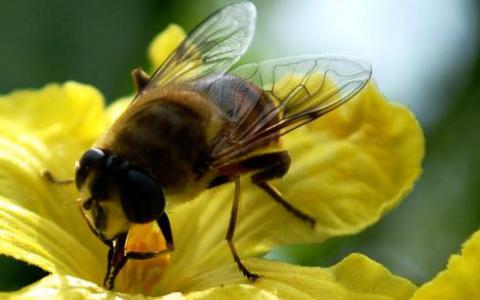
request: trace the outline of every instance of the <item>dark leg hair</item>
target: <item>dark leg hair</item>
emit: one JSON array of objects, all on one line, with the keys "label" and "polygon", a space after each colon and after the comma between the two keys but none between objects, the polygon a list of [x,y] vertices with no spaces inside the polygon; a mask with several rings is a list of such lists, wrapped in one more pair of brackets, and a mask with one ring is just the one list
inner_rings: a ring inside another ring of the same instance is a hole
[{"label": "dark leg hair", "polygon": [[233,257],[235,262],[240,270],[247,279],[254,281],[260,276],[249,271],[243,263],[242,263],[234,245],[233,240],[236,223],[238,214],[239,201],[240,197],[240,177],[235,178],[235,190],[230,219],[228,228],[226,236],[226,239],[230,248]]},{"label": "dark leg hair", "polygon": [[50,171],[46,170],[42,172],[42,176],[48,181],[53,184],[62,185],[70,184],[74,183],[74,180],[72,179],[63,179],[63,180],[55,178]]}]

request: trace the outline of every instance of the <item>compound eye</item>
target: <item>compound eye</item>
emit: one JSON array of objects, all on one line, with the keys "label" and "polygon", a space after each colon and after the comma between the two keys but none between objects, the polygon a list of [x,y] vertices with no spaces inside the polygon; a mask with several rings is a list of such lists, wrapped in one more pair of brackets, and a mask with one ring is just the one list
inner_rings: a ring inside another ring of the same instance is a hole
[{"label": "compound eye", "polygon": [[147,223],[156,219],[163,214],[165,206],[164,194],[160,183],[150,176],[138,170],[130,169],[120,178],[119,187],[121,203],[125,214],[130,222],[142,224]]},{"label": "compound eye", "polygon": [[93,167],[98,166],[102,163],[105,158],[105,154],[101,149],[93,148],[86,151],[81,158],[78,163],[76,169],[75,181],[76,183],[77,189],[79,189],[83,186],[88,175]]}]

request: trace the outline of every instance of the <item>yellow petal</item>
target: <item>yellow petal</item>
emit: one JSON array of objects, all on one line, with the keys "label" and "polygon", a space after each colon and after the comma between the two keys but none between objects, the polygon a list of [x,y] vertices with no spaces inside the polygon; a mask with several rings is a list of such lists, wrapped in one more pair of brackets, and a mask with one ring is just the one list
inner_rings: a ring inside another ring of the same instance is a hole
[{"label": "yellow petal", "polygon": [[[177,291],[166,295],[148,299],[182,299],[190,300],[211,299],[324,299],[347,300],[396,300],[409,299],[415,290],[415,286],[407,280],[392,274],[382,266],[359,254],[353,254],[331,268],[307,267],[292,266],[288,264],[257,259],[250,259],[247,263],[252,269],[259,273],[262,277],[254,283],[240,283],[244,280],[235,267],[229,264],[207,273],[199,274],[189,287],[181,293]],[[36,283],[17,292],[9,293],[0,293],[0,299],[50,299],[55,297],[61,299],[102,299],[106,298],[125,299],[146,299],[148,298],[138,294],[126,294],[109,292],[90,282],[69,276],[62,276],[54,274],[47,277]]]},{"label": "yellow petal", "polygon": [[168,57],[177,47],[181,43],[185,37],[185,33],[181,27],[175,24],[171,24],[163,31],[154,38],[150,45],[148,50],[148,54],[153,70],[157,69]]},{"label": "yellow petal", "polygon": [[281,298],[276,295],[260,288],[251,285],[245,284],[236,284],[234,285],[222,286],[208,289],[204,291],[193,292],[186,295],[185,299],[192,300],[207,300],[211,299],[220,300],[245,299],[264,300],[276,300]]},{"label": "yellow petal", "polygon": [[[97,282],[101,282],[105,271],[105,257],[100,258],[91,248],[87,240],[82,240],[78,239],[69,232],[54,222],[48,219],[35,214],[18,206],[11,204],[2,197],[0,197],[0,253],[28,263],[33,264],[51,273],[74,275],[86,279]],[[101,254],[106,255],[106,251],[100,251]],[[90,241],[95,245],[98,241]]]},{"label": "yellow petal", "polygon": [[148,299],[139,295],[124,295],[104,290],[104,289],[90,282],[69,276],[54,274],[48,276],[37,282],[18,291],[9,293],[0,293],[0,298],[8,300],[22,300],[55,299],[74,299],[78,300],[97,299]]},{"label": "yellow petal", "polygon": [[289,235],[297,237],[291,242],[302,242],[307,241],[318,242],[328,237],[355,233],[378,220],[383,214],[396,205],[412,188],[415,181],[421,172],[421,165],[424,154],[424,139],[422,130],[414,116],[406,107],[391,103],[378,91],[374,84],[370,83],[359,95],[344,105],[284,139],[285,148],[289,149],[292,157],[292,166],[290,171],[277,185],[291,203],[300,209],[312,215],[317,220],[316,234],[311,234],[297,226],[289,228]]},{"label": "yellow petal", "polygon": [[182,292],[187,293],[195,291],[207,290],[221,284],[221,287],[251,285],[258,289],[269,292],[281,299],[322,299],[349,300],[362,299],[367,300],[410,299],[416,288],[410,281],[392,274],[381,265],[360,254],[352,254],[336,265],[330,268],[310,267],[302,267],[289,264],[258,259],[246,259],[246,264],[252,271],[262,276],[254,283],[250,283],[242,277],[237,268],[232,264],[225,264],[219,268],[200,273],[193,277],[189,281],[184,283]]},{"label": "yellow petal", "polygon": [[326,269],[315,267],[306,267],[294,266],[283,263],[260,260],[252,260],[251,268],[263,277],[254,285],[276,294],[282,299],[325,299],[348,300],[363,299],[367,300],[384,299],[409,299],[416,288],[410,281],[392,274],[383,266],[359,254],[352,254],[333,267]]},{"label": "yellow petal", "polygon": [[103,107],[103,98],[94,88],[71,82],[61,86],[54,84],[39,90],[19,91],[3,97],[0,106],[0,195],[14,203],[53,221],[77,235],[85,231],[85,227],[79,228],[78,223],[84,223],[75,204],[77,193],[73,185],[65,186],[54,185],[49,182],[41,175],[43,171],[48,170],[56,177],[62,179],[73,178],[74,172],[74,163],[87,148],[91,146],[100,133],[105,128],[106,116]]},{"label": "yellow petal", "polygon": [[164,296],[154,297],[149,297],[138,294],[125,294],[116,292],[108,291],[90,282],[69,276],[54,274],[48,276],[36,283],[24,288],[19,291],[7,293],[0,293],[0,298],[7,300],[20,300],[57,299],[74,299],[79,300],[102,299],[110,299],[141,300],[145,299],[172,300],[189,300],[216,299],[220,300],[241,299],[261,299],[266,300],[279,298],[268,292],[249,285],[237,285],[225,287],[213,288],[203,291],[196,292],[186,295],[179,293],[172,293]]},{"label": "yellow petal", "polygon": [[415,300],[426,300],[430,299],[435,300],[439,299],[448,300],[480,299],[480,231],[477,231],[464,245],[460,255],[452,255],[449,260],[447,269],[441,272],[431,281],[420,287],[412,299]]},{"label": "yellow petal", "polygon": [[51,272],[75,274],[84,278],[100,281],[105,268],[106,248],[91,233],[83,220],[76,204],[77,193],[73,185],[61,186],[50,183],[40,174],[47,169],[57,177],[62,179],[73,178],[75,160],[92,144],[105,127],[106,121],[102,96],[97,90],[89,86],[70,82],[62,85],[52,84],[38,90],[18,91],[1,97],[0,104],[0,195],[2,203],[0,210],[2,215],[0,240],[1,248],[0,252],[39,266]]},{"label": "yellow petal", "polygon": [[74,139],[80,145],[86,147],[90,146],[97,137],[105,128],[105,121],[103,113],[104,104],[103,97],[94,87],[73,82],[68,82],[62,85],[56,84],[50,84],[39,90],[24,90],[16,91],[4,96],[0,96],[0,118],[1,122],[12,122],[16,126],[27,130],[31,130],[49,142],[60,142],[65,135],[69,136],[69,139]]}]

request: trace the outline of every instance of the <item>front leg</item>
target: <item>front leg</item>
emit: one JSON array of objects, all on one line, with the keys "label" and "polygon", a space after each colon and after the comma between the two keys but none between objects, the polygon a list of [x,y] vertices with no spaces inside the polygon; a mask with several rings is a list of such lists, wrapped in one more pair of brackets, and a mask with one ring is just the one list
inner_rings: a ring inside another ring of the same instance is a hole
[{"label": "front leg", "polygon": [[107,272],[104,281],[104,287],[112,291],[114,287],[115,278],[126,263],[128,259],[136,259],[140,260],[151,259],[170,252],[174,251],[174,243],[169,220],[167,214],[165,213],[156,220],[161,230],[166,241],[167,249],[153,252],[127,252],[126,254],[125,248],[127,236],[127,233],[121,234],[108,243],[109,247]]},{"label": "front leg", "polygon": [[62,185],[66,185],[74,183],[74,179],[58,179],[54,177],[50,171],[46,170],[44,171],[43,171],[41,175],[50,183],[53,184]]},{"label": "front leg", "polygon": [[121,234],[113,240],[111,242],[109,246],[107,271],[105,276],[103,285],[106,289],[111,290],[114,288],[114,282],[116,277],[127,261],[129,259],[125,255],[125,245],[127,237],[126,233]]}]

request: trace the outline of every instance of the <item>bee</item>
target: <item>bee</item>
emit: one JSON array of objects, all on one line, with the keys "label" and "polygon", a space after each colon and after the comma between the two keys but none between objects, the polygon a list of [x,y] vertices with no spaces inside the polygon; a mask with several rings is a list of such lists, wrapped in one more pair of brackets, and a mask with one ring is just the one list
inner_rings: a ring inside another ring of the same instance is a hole
[{"label": "bee", "polygon": [[[293,206],[269,181],[283,177],[290,167],[290,157],[287,149],[270,152],[259,151],[279,142],[281,136],[320,117],[342,105],[363,88],[371,77],[370,65],[355,59],[333,56],[307,56],[283,58],[245,65],[235,69],[230,69],[246,51],[252,40],[255,28],[256,10],[252,2],[240,2],[225,7],[214,13],[195,28],[161,66],[150,77],[139,68],[131,72],[137,93],[126,110],[92,148],[85,152],[76,165],[75,182],[80,194],[80,209],[93,233],[109,247],[107,271],[104,282],[106,289],[113,289],[115,278],[128,259],[150,259],[174,250],[174,241],[167,211],[174,205],[193,200],[203,191],[229,183],[236,185],[226,239],[235,263],[246,278],[253,281],[259,277],[245,266],[235,248],[234,237],[240,194],[240,177],[248,174],[254,184],[296,217],[314,226],[314,218]],[[156,222],[166,239],[166,249],[158,252],[132,252],[124,251],[130,225]]]}]

